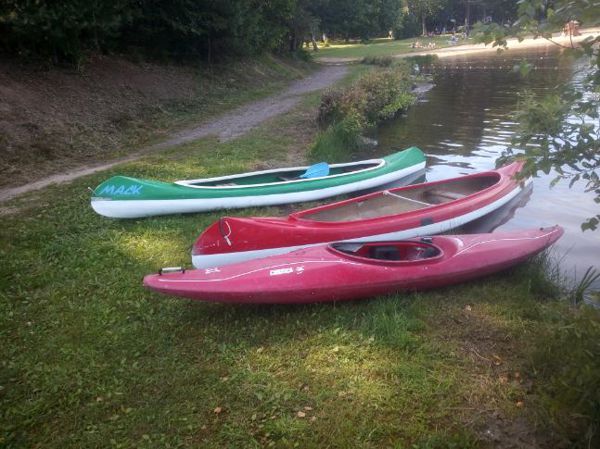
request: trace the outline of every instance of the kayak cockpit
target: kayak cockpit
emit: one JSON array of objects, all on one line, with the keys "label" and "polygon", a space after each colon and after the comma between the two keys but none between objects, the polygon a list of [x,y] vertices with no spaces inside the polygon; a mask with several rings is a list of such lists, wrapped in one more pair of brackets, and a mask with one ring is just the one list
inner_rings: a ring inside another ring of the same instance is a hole
[{"label": "kayak cockpit", "polygon": [[334,243],[330,245],[330,249],[336,252],[341,253],[346,257],[359,258],[363,260],[368,260],[372,262],[400,262],[421,263],[433,261],[439,259],[443,256],[443,252],[441,248],[431,243],[424,241],[398,241],[396,242],[372,242],[364,243],[346,242]]},{"label": "kayak cockpit", "polygon": [[322,206],[297,215],[298,218],[320,222],[343,222],[370,219],[400,214],[450,202],[459,200],[482,191],[493,186],[499,182],[500,177],[496,172],[482,176],[475,176],[449,181],[435,182],[382,191],[359,200],[354,199],[332,205]]}]

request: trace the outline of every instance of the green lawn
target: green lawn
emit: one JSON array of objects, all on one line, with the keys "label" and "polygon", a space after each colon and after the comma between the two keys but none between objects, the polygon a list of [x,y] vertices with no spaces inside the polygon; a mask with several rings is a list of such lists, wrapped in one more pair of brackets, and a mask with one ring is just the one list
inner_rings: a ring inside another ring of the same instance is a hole
[{"label": "green lawn", "polygon": [[[435,44],[435,48],[441,48],[450,46],[450,35],[443,35],[445,36],[421,37],[400,40],[384,39],[377,39],[365,44],[358,42],[353,42],[349,43],[339,42],[332,43],[329,47],[321,47],[319,51],[312,54],[317,58],[361,58],[367,56],[388,56],[421,52],[427,50],[430,43]],[[423,46],[420,48],[412,48],[412,44],[418,41]],[[473,41],[460,39],[457,45],[460,44],[470,43]]]},{"label": "green lawn", "polygon": [[[598,312],[573,309],[550,299],[557,290],[540,275],[540,262],[464,285],[421,294],[401,294],[346,303],[297,306],[230,306],[167,298],[141,288],[142,276],[163,266],[189,265],[191,242],[222,212],[121,221],[103,218],[91,211],[87,188],[116,173],[167,180],[231,173],[303,157],[315,136],[314,109],[319,97],[311,94],[298,108],[239,139],[224,144],[208,138],[102,173],[15,200],[9,205],[23,210],[3,217],[0,233],[0,443],[3,448],[341,448],[451,448],[492,447],[496,442],[537,441],[548,447],[569,437],[584,439],[599,389],[589,379],[596,380],[600,330]],[[238,215],[281,215],[290,207],[225,212]],[[563,398],[555,392],[574,393]]]}]

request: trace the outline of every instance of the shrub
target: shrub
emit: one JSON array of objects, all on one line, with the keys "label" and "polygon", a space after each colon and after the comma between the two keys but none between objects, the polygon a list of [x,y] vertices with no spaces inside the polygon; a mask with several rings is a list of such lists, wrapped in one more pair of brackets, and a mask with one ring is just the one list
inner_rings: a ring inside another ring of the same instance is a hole
[{"label": "shrub", "polygon": [[412,82],[407,64],[403,64],[394,67],[368,73],[352,85],[346,88],[326,91],[322,96],[318,112],[317,121],[323,131],[318,137],[311,151],[313,158],[332,160],[337,157],[341,157],[347,152],[356,149],[360,143],[360,137],[363,132],[394,116],[400,111],[407,109],[414,101],[414,96],[411,92]]},{"label": "shrub", "polygon": [[355,84],[342,90],[331,90],[323,94],[319,108],[317,120],[322,129],[342,120],[347,116],[357,114],[359,122],[364,129],[378,124],[382,121],[391,118],[400,111],[408,108],[414,101],[414,97],[411,92],[412,81],[407,67],[403,65],[397,67],[369,73],[358,80]]},{"label": "shrub", "polygon": [[394,64],[394,59],[390,56],[365,56],[360,63],[370,65],[376,65],[382,67],[390,67]]}]

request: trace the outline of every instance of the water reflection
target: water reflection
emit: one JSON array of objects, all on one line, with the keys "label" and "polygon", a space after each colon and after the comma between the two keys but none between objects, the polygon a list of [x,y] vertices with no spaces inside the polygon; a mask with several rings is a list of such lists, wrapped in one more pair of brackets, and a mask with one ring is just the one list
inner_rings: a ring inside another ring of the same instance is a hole
[{"label": "water reflection", "polygon": [[[519,96],[526,89],[542,95],[565,83],[578,84],[584,79],[577,71],[578,64],[568,57],[561,57],[554,47],[525,52],[512,50],[500,54],[476,55],[464,55],[438,61],[421,69],[433,77],[435,85],[406,115],[383,125],[378,131],[379,146],[363,156],[380,156],[410,145],[421,147],[428,157],[427,174],[428,181],[458,176],[478,171],[493,169],[497,158],[506,149],[517,130],[517,124],[510,118],[518,106]],[[576,185],[570,190],[566,181],[550,189],[549,184],[554,177],[553,173],[534,179],[533,189],[526,204],[522,202],[493,227],[508,230],[530,227],[549,226],[557,223],[565,228],[565,236],[557,243],[555,253],[562,256],[561,266],[568,275],[581,275],[589,265],[600,267],[600,232],[581,231],[580,224],[588,217],[597,214],[598,208],[592,195],[583,191],[583,185]],[[528,78],[524,79],[510,69],[525,58],[535,66]],[[489,217],[488,227],[499,217]]]}]

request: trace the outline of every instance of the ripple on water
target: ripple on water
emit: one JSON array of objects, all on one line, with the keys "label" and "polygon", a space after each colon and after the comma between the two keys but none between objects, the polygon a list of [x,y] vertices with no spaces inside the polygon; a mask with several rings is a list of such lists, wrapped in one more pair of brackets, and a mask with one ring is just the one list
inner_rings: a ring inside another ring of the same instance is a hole
[{"label": "ripple on water", "polygon": [[[423,72],[432,74],[436,86],[426,94],[426,102],[416,104],[405,117],[386,123],[378,132],[379,147],[376,151],[382,155],[403,147],[415,145],[423,149],[428,157],[427,180],[436,180],[494,168],[496,160],[510,144],[511,139],[518,131],[518,125],[511,116],[517,107],[520,94],[527,90],[539,95],[555,91],[557,86],[569,83],[577,88],[584,86],[585,76],[576,70],[582,66],[566,59],[560,59],[553,49],[542,49],[527,53],[511,50],[500,55],[461,56],[452,60],[448,59],[425,68]],[[555,246],[555,253],[561,255],[561,266],[567,274],[583,273],[587,266],[594,265],[600,269],[600,232],[581,232],[580,225],[586,218],[597,213],[598,207],[590,193],[584,193],[582,184],[569,189],[567,183],[561,183],[552,189],[548,186],[554,175],[548,174],[534,180],[532,193],[516,211],[510,213],[501,229],[515,229],[559,224],[565,228],[565,235]],[[524,58],[535,61],[536,68],[527,79],[522,79],[511,69]]]}]

